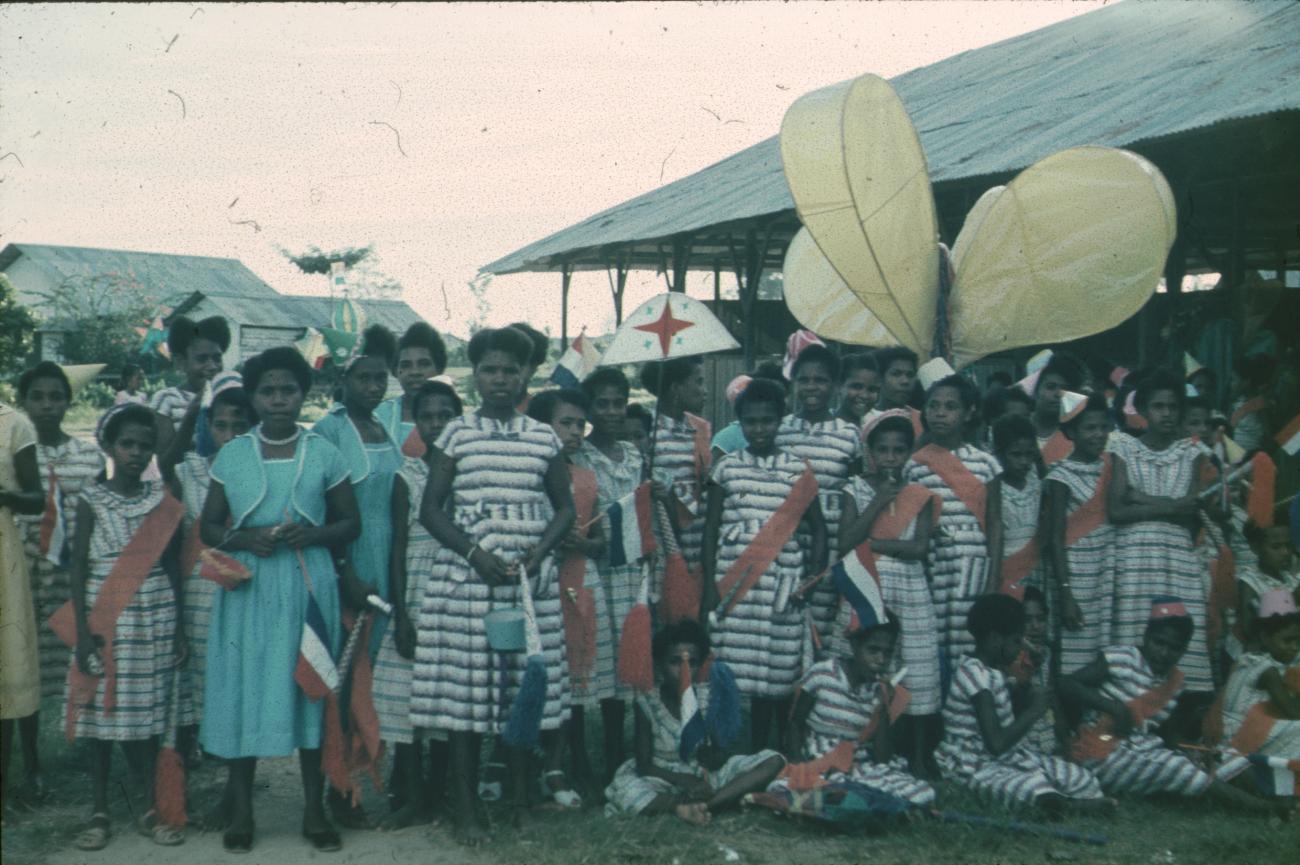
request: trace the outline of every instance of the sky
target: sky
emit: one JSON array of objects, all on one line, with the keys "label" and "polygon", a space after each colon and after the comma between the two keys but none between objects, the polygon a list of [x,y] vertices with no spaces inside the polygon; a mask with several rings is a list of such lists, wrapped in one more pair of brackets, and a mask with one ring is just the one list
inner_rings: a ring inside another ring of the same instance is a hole
[{"label": "sky", "polygon": [[[325,276],[302,276],[279,251],[374,245],[376,269],[404,286],[403,298],[437,328],[464,336],[474,321],[494,327],[521,319],[560,334],[559,274],[520,274],[492,279],[481,310],[468,286],[483,265],[602,210],[706,167],[777,132],[785,110],[802,93],[868,72],[887,77],[1097,9],[1103,2],[1021,2],[1004,3],[462,4],[70,4],[0,6],[0,240],[238,258],[282,293],[326,293]],[[614,327],[608,276],[598,271],[573,276],[569,327],[599,335]],[[662,276],[643,270],[629,276],[625,310],[664,290]],[[711,294],[702,274],[690,293]]]}]

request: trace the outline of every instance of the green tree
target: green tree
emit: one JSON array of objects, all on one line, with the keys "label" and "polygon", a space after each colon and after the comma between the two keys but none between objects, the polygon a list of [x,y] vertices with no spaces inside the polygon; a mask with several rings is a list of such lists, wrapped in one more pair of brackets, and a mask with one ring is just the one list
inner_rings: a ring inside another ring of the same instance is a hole
[{"label": "green tree", "polygon": [[16,289],[4,274],[0,274],[0,373],[14,372],[23,366],[33,346],[33,337],[36,325],[35,318],[27,308],[18,304]]},{"label": "green tree", "polygon": [[127,362],[139,362],[140,336],[136,329],[149,323],[160,308],[163,299],[153,293],[132,273],[109,272],[67,277],[51,290],[40,294],[40,305],[47,320],[68,329],[62,344],[63,359],[69,363],[104,363],[116,370]]}]

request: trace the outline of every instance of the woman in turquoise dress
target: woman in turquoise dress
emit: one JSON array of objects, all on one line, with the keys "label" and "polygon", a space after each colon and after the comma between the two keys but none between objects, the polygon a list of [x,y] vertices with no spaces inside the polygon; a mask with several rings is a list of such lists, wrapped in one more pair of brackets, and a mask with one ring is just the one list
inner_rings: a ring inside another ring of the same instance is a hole
[{"label": "woman in turquoise dress", "polygon": [[402,389],[402,394],[381,403],[373,413],[407,457],[422,457],[426,448],[420,437],[414,433],[414,394],[425,381],[443,374],[447,364],[447,351],[444,341],[436,329],[421,321],[411,325],[398,340],[396,354],[391,368]]},{"label": "woman in turquoise dress", "polygon": [[339,849],[341,841],[324,814],[321,759],[324,701],[311,702],[294,679],[310,597],[319,610],[326,650],[336,656],[340,640],[340,588],[331,553],[357,538],[361,520],[346,464],[338,449],[320,436],[296,425],[303,400],[313,378],[310,368],[293,348],[270,349],[245,363],[244,382],[261,423],[254,430],[227,443],[211,468],[211,486],[200,521],[203,542],[231,554],[252,576],[234,589],[218,592],[212,607],[205,681],[205,711],[199,738],[205,750],[229,761],[228,797],[231,805],[222,844],[231,852],[248,852],[253,837],[252,788],[257,758],[299,754],[305,800],[302,833],[319,850]]},{"label": "woman in turquoise dress", "polygon": [[[375,409],[381,404],[388,385],[389,370],[398,354],[396,337],[382,325],[373,325],[364,332],[359,352],[348,360],[343,370],[341,399],[312,430],[335,446],[342,455],[347,466],[360,513],[364,515],[359,536],[347,546],[347,561],[368,595],[371,591],[390,602],[390,556],[393,548],[392,497],[394,478],[404,461],[398,443],[375,416]],[[360,806],[351,806],[344,797],[331,789],[328,799],[336,821],[348,828],[369,828],[369,820]],[[372,665],[377,659],[386,629],[390,626],[389,617],[374,612],[368,645]]]}]

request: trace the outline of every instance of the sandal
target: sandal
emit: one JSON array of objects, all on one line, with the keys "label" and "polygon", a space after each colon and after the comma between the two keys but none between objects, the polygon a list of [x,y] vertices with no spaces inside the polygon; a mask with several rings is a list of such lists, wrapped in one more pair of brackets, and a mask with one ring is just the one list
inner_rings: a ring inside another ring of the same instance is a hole
[{"label": "sandal", "polygon": [[308,831],[305,827],[302,831],[303,837],[311,843],[314,849],[319,852],[337,852],[342,848],[340,835],[333,828],[329,828],[315,831]]},{"label": "sandal", "polygon": [[140,835],[150,838],[158,846],[178,846],[184,843],[185,839],[184,828],[165,825],[158,817],[156,810],[151,809],[137,820],[136,827]]},{"label": "sandal", "polygon": [[74,845],[77,849],[85,851],[95,851],[105,849],[111,836],[111,823],[108,813],[96,812],[91,817],[88,825],[78,833],[74,840]]},{"label": "sandal", "polygon": [[561,770],[552,770],[543,773],[541,780],[541,792],[544,798],[549,798],[562,808],[568,810],[576,810],[582,808],[582,799],[578,792],[570,787],[556,790],[550,784],[551,779],[558,778],[567,784],[565,773]]}]

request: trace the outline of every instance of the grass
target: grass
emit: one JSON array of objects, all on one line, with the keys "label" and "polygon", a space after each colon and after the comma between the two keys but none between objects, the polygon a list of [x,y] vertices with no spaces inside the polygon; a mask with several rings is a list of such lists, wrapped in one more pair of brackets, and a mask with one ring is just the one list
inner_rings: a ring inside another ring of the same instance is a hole
[{"label": "grass", "polygon": [[[1082,833],[1107,835],[1110,843],[1097,846],[1020,834],[1010,830],[938,823],[927,819],[899,825],[879,836],[839,833],[764,812],[749,810],[718,815],[708,828],[691,827],[670,816],[605,818],[596,804],[580,812],[535,811],[523,833],[501,828],[483,856],[466,855],[464,859],[523,865],[580,865],[621,862],[637,865],[710,865],[714,863],[871,863],[877,865],[912,863],[968,863],[972,865],[1016,865],[1020,863],[1077,863],[1081,865],[1200,865],[1204,863],[1249,863],[1253,865],[1294,865],[1300,859],[1297,827],[1260,817],[1229,814],[1203,801],[1171,800],[1155,801],[1125,800],[1115,819],[1073,819],[1058,826]],[[83,745],[70,745],[62,738],[58,700],[45,701],[41,747],[46,780],[52,791],[50,802],[36,812],[7,816],[2,847],[5,865],[38,865],[54,850],[67,848],[71,832],[89,813],[89,787]],[[959,789],[940,784],[939,799],[944,809],[1028,822],[1033,818],[984,806]],[[191,775],[191,807],[198,808],[214,800],[224,775],[210,764]],[[366,783],[366,805],[371,814],[383,814],[383,798]],[[431,834],[431,846],[456,851],[445,828]],[[118,794],[112,818],[121,827],[132,811]],[[114,754],[115,785],[127,775],[120,754]],[[505,809],[491,806],[496,825],[507,826]],[[598,729],[591,729],[588,742],[598,743]],[[15,753],[15,771],[22,759]],[[740,860],[727,858],[730,849]]]}]

